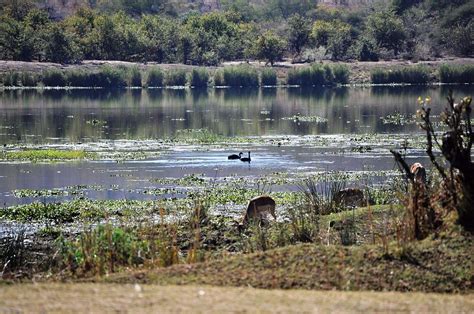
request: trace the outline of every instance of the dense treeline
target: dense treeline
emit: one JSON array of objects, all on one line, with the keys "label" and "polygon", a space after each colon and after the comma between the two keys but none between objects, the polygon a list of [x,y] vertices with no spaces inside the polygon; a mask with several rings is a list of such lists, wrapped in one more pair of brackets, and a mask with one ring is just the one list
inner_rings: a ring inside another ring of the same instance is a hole
[{"label": "dense treeline", "polygon": [[316,5],[316,1],[270,0],[263,6],[251,6],[246,0],[222,1],[222,11],[202,14],[192,11],[179,15],[170,2],[164,0],[120,1],[94,1],[94,8],[80,8],[76,13],[61,20],[52,20],[46,10],[40,10],[29,0],[3,0],[1,9],[0,34],[0,60],[47,61],[65,63],[72,63],[88,59],[191,64],[196,65],[217,65],[223,61],[240,60],[264,60],[271,64],[287,56],[296,61],[315,61],[324,59],[373,61],[381,59],[399,58],[420,60],[446,55],[468,56],[472,54],[474,42],[474,2],[467,0],[446,1],[424,0],[412,1],[394,0],[388,5],[376,2],[373,7],[354,10],[335,9]]}]

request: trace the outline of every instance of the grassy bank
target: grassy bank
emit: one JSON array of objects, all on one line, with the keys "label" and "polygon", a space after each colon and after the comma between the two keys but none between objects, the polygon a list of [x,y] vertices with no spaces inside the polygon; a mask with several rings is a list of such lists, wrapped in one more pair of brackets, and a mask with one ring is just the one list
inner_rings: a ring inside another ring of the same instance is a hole
[{"label": "grassy bank", "polygon": [[326,290],[374,290],[440,292],[463,292],[472,291],[472,268],[474,264],[472,253],[474,239],[472,235],[446,234],[439,238],[429,238],[423,241],[410,244],[404,250],[392,249],[385,251],[379,246],[344,247],[336,246],[324,246],[307,244],[287,247],[254,254],[226,258],[221,260],[188,265],[179,265],[168,268],[120,274],[106,278],[106,282],[126,283],[193,284],[202,284],[224,286],[250,286],[258,288],[269,288],[292,289],[296,288]]}]

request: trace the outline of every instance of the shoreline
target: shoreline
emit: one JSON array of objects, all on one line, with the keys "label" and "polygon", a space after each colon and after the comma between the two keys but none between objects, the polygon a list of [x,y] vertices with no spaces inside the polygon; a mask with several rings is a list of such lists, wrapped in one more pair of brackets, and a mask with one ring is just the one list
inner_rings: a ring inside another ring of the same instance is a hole
[{"label": "shoreline", "polygon": [[[274,69],[280,81],[287,76],[290,70],[306,67],[312,65],[309,63],[303,63],[293,64],[289,62],[278,62],[272,67],[265,66],[265,62],[250,62],[242,61],[224,62],[220,67],[211,66],[207,67],[179,64],[139,63],[122,61],[102,60],[85,60],[78,64],[63,64],[43,62],[8,61],[0,60],[0,75],[7,72],[16,71],[38,73],[48,70],[60,70],[62,71],[75,70],[98,71],[102,66],[113,66],[138,67],[140,71],[146,72],[152,68],[158,68],[165,71],[172,70],[182,70],[189,71],[200,68],[205,68],[211,73],[229,66],[233,66],[246,64],[257,70],[262,70],[268,68]],[[370,78],[372,71],[377,70],[385,70],[395,68],[415,67],[420,65],[425,66],[430,70],[431,79],[430,84],[442,84],[433,78],[438,71],[439,67],[444,64],[457,66],[460,65],[474,65],[474,58],[444,58],[439,60],[429,61],[422,61],[416,62],[400,60],[369,62],[339,62],[325,61],[319,63],[325,65],[343,65],[348,67],[349,71],[349,85],[356,85],[371,86],[380,84],[372,84]],[[398,84],[386,84],[389,85],[400,85]],[[402,85],[410,85],[408,84],[399,84]]]}]

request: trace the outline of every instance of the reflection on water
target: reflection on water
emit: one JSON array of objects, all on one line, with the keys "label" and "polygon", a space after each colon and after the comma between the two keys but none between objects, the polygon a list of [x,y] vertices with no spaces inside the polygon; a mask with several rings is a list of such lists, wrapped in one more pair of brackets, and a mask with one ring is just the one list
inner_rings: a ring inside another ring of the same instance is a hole
[{"label": "reflection on water", "polygon": [[[432,86],[412,87],[337,88],[332,89],[302,88],[276,89],[243,89],[139,90],[7,90],[0,93],[0,142],[5,143],[43,143],[58,139],[74,142],[78,141],[104,139],[140,139],[172,137],[178,130],[205,128],[224,136],[243,136],[289,134],[295,135],[310,134],[324,134],[416,132],[418,128],[413,124],[398,126],[384,124],[380,118],[395,112],[410,116],[416,112],[416,99],[420,96],[432,96],[435,114],[442,109],[449,88]],[[327,123],[306,122],[285,119],[296,115],[327,118]],[[473,94],[474,89],[471,85],[454,88],[455,97]],[[93,120],[101,121],[97,124],[87,123]]]}]

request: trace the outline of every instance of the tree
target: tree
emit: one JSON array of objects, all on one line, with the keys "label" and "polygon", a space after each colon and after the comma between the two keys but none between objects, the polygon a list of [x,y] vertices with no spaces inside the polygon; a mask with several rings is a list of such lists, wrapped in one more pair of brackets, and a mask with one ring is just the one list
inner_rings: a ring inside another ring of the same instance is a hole
[{"label": "tree", "polygon": [[323,46],[327,48],[327,53],[330,53],[333,60],[343,60],[348,58],[348,52],[353,43],[352,34],[352,29],[350,25],[339,20],[332,21],[316,21],[313,25],[311,33],[311,37],[313,44],[317,47]]},{"label": "tree", "polygon": [[285,42],[282,40],[272,32],[270,30],[264,34],[258,37],[256,44],[256,53],[258,58],[266,60],[273,66],[276,61],[281,60],[284,54],[285,50]]},{"label": "tree", "polygon": [[62,63],[68,63],[80,61],[80,57],[77,48],[74,43],[70,34],[66,33],[61,25],[54,23],[56,24],[51,24],[47,32],[47,39],[45,50],[45,56],[46,60],[53,62]]},{"label": "tree", "polygon": [[366,27],[368,33],[374,40],[379,47],[394,51],[396,56],[402,49],[405,42],[406,36],[402,20],[391,11],[386,11],[384,12],[379,12],[371,14],[368,18]]},{"label": "tree", "polygon": [[311,29],[310,30],[310,25],[309,20],[305,18],[298,14],[293,14],[288,21],[289,27],[289,38],[288,40],[290,51],[296,53],[296,56],[299,56],[303,48],[308,42]]}]

